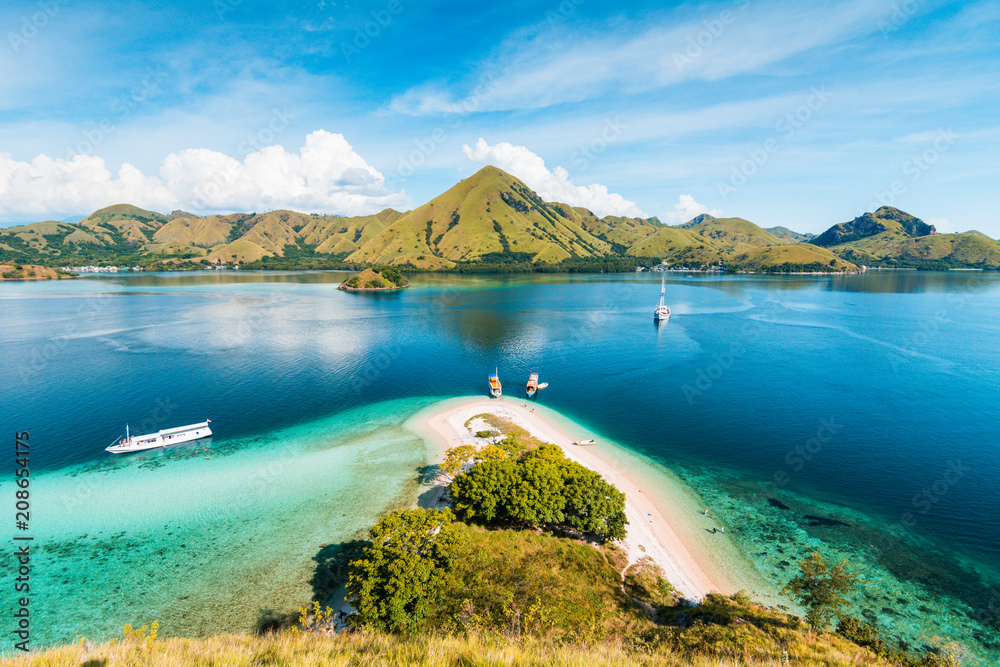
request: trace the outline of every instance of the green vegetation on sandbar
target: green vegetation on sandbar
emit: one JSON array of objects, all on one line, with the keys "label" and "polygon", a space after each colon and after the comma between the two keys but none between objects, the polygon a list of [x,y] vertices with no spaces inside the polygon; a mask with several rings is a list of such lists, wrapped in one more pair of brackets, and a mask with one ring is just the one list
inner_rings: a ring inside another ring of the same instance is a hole
[{"label": "green vegetation on sandbar", "polygon": [[[800,562],[800,572],[785,589],[808,610],[806,619],[754,603],[745,592],[729,596],[713,593],[697,604],[678,597],[659,566],[647,557],[633,563],[613,541],[624,536],[624,495],[597,474],[565,458],[558,446],[543,444],[530,448],[492,424],[483,447],[464,445],[448,451],[455,475],[449,488],[456,508],[396,510],[370,528],[366,539],[344,544],[336,557],[321,562],[314,576],[318,596],[345,584],[345,598],[356,611],[345,619],[317,599],[294,615],[271,616],[256,635],[218,635],[202,639],[160,638],[156,622],[134,630],[127,625],[121,639],[93,647],[83,637],[77,644],[4,661],[15,666],[95,665],[114,666],[403,665],[413,666],[500,665],[716,667],[772,666],[843,667],[959,667],[965,655],[958,645],[934,638],[929,646],[908,650],[881,636],[877,629],[845,614],[846,595],[858,583],[844,562],[831,568],[817,552]],[[835,632],[827,628],[834,618],[840,619]]]},{"label": "green vegetation on sandbar", "polygon": [[[249,635],[224,635],[200,639],[160,638],[146,628],[126,630],[122,639],[95,646],[83,639],[73,645],[10,659],[3,664],[43,667],[60,665],[147,666],[213,665],[217,666],[298,665],[518,665],[710,667],[774,666],[845,667],[956,667],[962,664],[962,649],[943,639],[912,653],[894,647],[871,626],[849,617],[842,618],[835,633],[783,612],[756,604],[743,592],[730,596],[711,594],[696,605],[677,597],[657,566],[647,559],[629,567],[625,555],[611,543],[598,544],[529,530],[489,529],[458,522],[450,511],[418,509],[391,512],[369,531],[369,540],[353,553],[346,594],[359,612],[347,619],[353,631],[334,633],[329,624],[334,615],[316,603],[300,611],[299,622]],[[801,578],[810,590],[823,591],[835,575],[812,558],[802,562]]]}]

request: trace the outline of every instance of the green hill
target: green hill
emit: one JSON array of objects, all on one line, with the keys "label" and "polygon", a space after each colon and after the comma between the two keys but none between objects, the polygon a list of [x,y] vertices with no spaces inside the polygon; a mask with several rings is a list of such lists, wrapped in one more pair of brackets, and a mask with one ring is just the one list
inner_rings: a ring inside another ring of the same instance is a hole
[{"label": "green hill", "polygon": [[826,272],[857,271],[857,266],[841,259],[827,249],[804,243],[754,248],[735,256],[732,261],[734,267],[747,270],[766,272]]},{"label": "green hill", "polygon": [[856,242],[831,247],[830,250],[842,258],[858,264],[874,266],[932,268],[972,268],[995,269],[1000,268],[1000,242],[976,231],[961,233],[938,234],[915,238],[887,238],[880,235]]},{"label": "green hill", "polygon": [[[148,269],[194,269],[220,263],[238,263],[250,269],[352,269],[383,265],[415,269],[472,272],[631,270],[652,260],[696,268],[722,264],[737,270],[807,270],[818,263],[844,270],[847,265],[1000,268],[997,242],[977,232],[939,236],[931,225],[890,206],[834,226],[816,238],[780,227],[764,228],[740,217],[716,218],[705,213],[680,226],[668,227],[655,218],[599,217],[585,208],[544,201],[520,179],[489,165],[412,212],[387,209],[372,215],[350,217],[279,211],[200,216],[178,210],[166,215],[122,203],[96,211],[77,223],[48,221],[0,229],[0,262],[62,267],[94,264],[142,267]],[[842,261],[841,265],[814,250],[756,253],[755,249],[807,243],[826,248]]]},{"label": "green hill", "polygon": [[956,268],[976,268],[993,269],[1000,268],[1000,242],[976,231],[961,233],[938,234],[934,227],[907,213],[891,207],[883,207],[872,213],[867,213],[849,222],[833,226],[813,241],[814,245],[825,246],[840,258],[858,265],[939,269]]},{"label": "green hill", "polygon": [[565,205],[545,202],[520,180],[495,167],[487,166],[434,199],[399,219],[348,257],[351,262],[379,263],[422,268],[452,268],[463,261],[554,263],[573,258],[602,258],[613,252],[611,243],[598,238],[584,228],[584,222],[592,215]]},{"label": "green hill", "polygon": [[826,247],[837,246],[874,238],[884,241],[918,237],[936,234],[934,227],[911,215],[893,207],[883,206],[873,213],[866,213],[849,222],[836,224],[811,242],[815,245]]},{"label": "green hill", "polygon": [[810,242],[817,237],[816,235],[811,233],[800,233],[783,226],[777,226],[764,229],[780,239],[784,239],[790,242]]},{"label": "green hill", "polygon": [[642,240],[634,244],[628,249],[628,253],[637,257],[664,259],[673,264],[683,264],[692,266],[715,265],[727,255],[712,240],[687,229],[672,227],[664,227]]},{"label": "green hill", "polygon": [[704,214],[679,227],[711,240],[717,247],[728,252],[739,252],[751,247],[778,245],[787,242],[755,224],[742,218],[717,218]]}]

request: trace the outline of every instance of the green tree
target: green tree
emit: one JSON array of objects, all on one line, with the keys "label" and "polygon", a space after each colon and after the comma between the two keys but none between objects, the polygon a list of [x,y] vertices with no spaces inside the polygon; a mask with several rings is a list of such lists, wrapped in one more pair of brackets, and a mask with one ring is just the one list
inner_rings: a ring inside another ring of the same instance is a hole
[{"label": "green tree", "polygon": [[519,478],[507,502],[507,514],[510,520],[531,525],[552,524],[562,523],[565,517],[563,511],[565,507],[564,486],[562,473],[558,464],[538,456],[530,456],[518,465]]},{"label": "green tree", "polygon": [[846,560],[832,568],[823,558],[819,552],[813,552],[799,563],[800,573],[785,586],[781,593],[789,594],[807,609],[806,619],[814,629],[822,629],[827,627],[834,616],[843,618],[841,609],[849,603],[845,595],[851,591],[859,581],[857,577],[848,571]]},{"label": "green tree", "polygon": [[515,461],[508,459],[482,462],[473,466],[470,471],[455,478],[449,487],[449,491],[456,513],[464,519],[484,523],[489,523],[510,520],[507,507],[513,488],[521,481]]},{"label": "green tree", "polygon": [[475,455],[475,463],[493,460],[501,460],[510,458],[508,451],[496,445],[490,445],[480,448]]},{"label": "green tree", "polygon": [[357,611],[356,624],[391,631],[412,631],[441,598],[457,535],[453,514],[448,510],[415,509],[393,511],[368,530],[372,544],[364,548],[361,558],[350,563],[351,571],[348,577],[346,598]]},{"label": "green tree", "polygon": [[453,476],[462,472],[465,466],[473,462],[476,456],[477,448],[473,445],[460,445],[460,446],[449,448],[446,452],[446,456],[445,460],[440,466],[442,471],[449,475]]},{"label": "green tree", "polygon": [[[456,476],[449,488],[456,513],[463,519],[490,524],[510,522],[537,526],[546,524],[569,525],[581,532],[594,534],[603,539],[622,539],[626,536],[625,496],[598,474],[573,461],[568,460],[557,445],[543,444],[520,459],[483,460],[491,446],[480,450],[481,459],[467,473]],[[499,446],[491,448],[503,452]]]},{"label": "green tree", "polygon": [[479,448],[474,445],[461,445],[447,450],[445,460],[440,466],[442,471],[453,476],[462,472],[467,465],[486,461],[506,459],[510,457],[509,453],[504,449],[495,445],[489,445]]},{"label": "green tree", "polygon": [[626,535],[625,495],[597,473],[586,468],[578,463],[567,461],[563,468],[564,484],[564,494],[566,501],[565,514],[567,522],[576,529],[584,533],[598,534],[608,539],[624,539]]}]

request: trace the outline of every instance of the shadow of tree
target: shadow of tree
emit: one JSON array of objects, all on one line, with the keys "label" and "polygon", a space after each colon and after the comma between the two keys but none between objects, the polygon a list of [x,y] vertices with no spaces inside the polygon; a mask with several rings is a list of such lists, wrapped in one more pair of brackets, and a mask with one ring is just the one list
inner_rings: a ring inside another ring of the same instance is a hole
[{"label": "shadow of tree", "polygon": [[343,543],[324,545],[312,559],[317,563],[313,576],[310,580],[313,591],[313,599],[321,604],[328,604],[330,600],[338,594],[346,583],[349,572],[349,563],[361,557],[363,548],[371,544],[369,540],[351,540]]},{"label": "shadow of tree", "polygon": [[289,628],[298,620],[299,612],[279,611],[269,608],[262,608],[259,613],[257,620],[254,625],[254,634],[263,635]]},{"label": "shadow of tree", "polygon": [[428,485],[435,484],[442,474],[440,465],[436,464],[431,464],[427,465],[421,466],[416,469],[418,483],[422,485]]}]

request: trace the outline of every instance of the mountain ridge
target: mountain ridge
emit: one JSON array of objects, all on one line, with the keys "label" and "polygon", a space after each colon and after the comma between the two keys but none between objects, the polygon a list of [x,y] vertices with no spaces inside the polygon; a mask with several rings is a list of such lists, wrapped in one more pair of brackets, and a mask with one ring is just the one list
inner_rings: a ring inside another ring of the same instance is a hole
[{"label": "mountain ridge", "polygon": [[704,267],[721,265],[734,270],[780,271],[803,270],[856,270],[859,265],[994,268],[1000,267],[1000,242],[975,232],[939,235],[933,226],[890,206],[832,226],[816,237],[780,227],[765,228],[743,218],[702,214],[681,225],[666,226],[656,218],[600,217],[585,208],[544,200],[521,180],[495,166],[486,166],[412,211],[383,210],[375,214],[353,217],[301,213],[287,210],[198,216],[178,209],[167,215],[128,204],[116,204],[93,212],[76,223],[46,221],[0,229],[0,262],[62,267],[109,263],[157,270],[199,268],[221,264],[239,264],[247,268],[358,268],[385,264],[405,269],[454,271],[629,270],[652,260],[675,266]]}]

